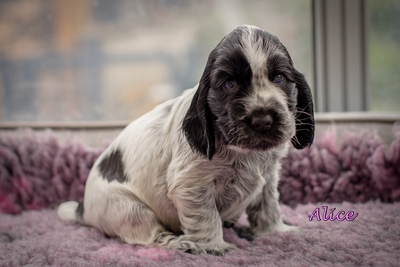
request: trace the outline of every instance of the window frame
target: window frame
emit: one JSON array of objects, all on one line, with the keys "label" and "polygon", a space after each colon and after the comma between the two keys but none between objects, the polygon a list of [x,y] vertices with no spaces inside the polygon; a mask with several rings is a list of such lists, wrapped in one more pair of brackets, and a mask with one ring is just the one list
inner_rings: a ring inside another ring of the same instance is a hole
[{"label": "window frame", "polygon": [[367,2],[362,0],[353,0],[349,1],[341,0],[313,0],[313,18],[314,58],[315,110],[318,112],[334,112],[369,111],[368,65],[367,28]]}]

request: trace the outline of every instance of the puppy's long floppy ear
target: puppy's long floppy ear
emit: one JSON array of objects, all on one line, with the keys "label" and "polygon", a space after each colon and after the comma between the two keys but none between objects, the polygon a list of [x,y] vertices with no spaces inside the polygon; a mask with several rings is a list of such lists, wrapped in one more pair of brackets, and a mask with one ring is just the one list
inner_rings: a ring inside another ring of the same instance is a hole
[{"label": "puppy's long floppy ear", "polygon": [[182,125],[183,132],[187,139],[189,144],[194,151],[206,156],[211,160],[215,152],[215,141],[213,121],[211,110],[207,102],[207,98],[210,87],[210,77],[215,60],[216,54],[214,49],[210,54],[204,71],[199,83],[198,88],[193,98],[190,106],[184,118]]},{"label": "puppy's long floppy ear", "polygon": [[291,139],[292,143],[296,149],[302,149],[309,146],[313,143],[315,127],[313,103],[312,96],[310,88],[302,74],[295,69],[295,83],[298,90],[296,112],[295,116],[296,128],[296,135]]}]

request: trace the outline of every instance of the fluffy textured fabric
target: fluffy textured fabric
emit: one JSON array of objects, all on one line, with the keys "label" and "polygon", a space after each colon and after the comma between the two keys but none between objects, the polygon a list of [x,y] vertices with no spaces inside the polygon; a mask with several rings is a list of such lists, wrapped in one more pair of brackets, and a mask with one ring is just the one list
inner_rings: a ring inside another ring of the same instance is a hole
[{"label": "fluffy textured fabric", "polygon": [[385,145],[377,134],[365,130],[358,133],[352,132],[345,132],[338,137],[334,129],[318,136],[310,149],[300,150],[292,149],[283,162],[282,178],[280,183],[281,201],[292,206],[301,203],[308,203],[325,202],[332,203],[345,201],[354,202],[365,202],[372,199],[378,199],[384,202],[400,201],[400,123],[393,126],[394,139],[390,145]]},{"label": "fluffy textured fabric", "polygon": [[[299,150],[291,149],[288,156],[284,160],[280,184],[281,202],[293,207],[300,203],[315,203],[320,202],[335,203],[344,201],[355,202],[363,202],[376,199],[385,202],[400,201],[400,125],[394,125],[393,130],[395,139],[391,144],[385,145],[377,134],[364,131],[359,133],[345,132],[338,138],[333,129],[316,137],[314,145],[309,149]],[[64,200],[74,200],[81,201],[83,197],[84,185],[89,171],[95,160],[100,154],[103,149],[93,149],[84,145],[78,140],[71,137],[67,142],[60,142],[55,134],[49,132],[45,134],[37,134],[32,131],[0,132],[0,212],[18,214],[23,210],[38,209],[55,206]]]},{"label": "fluffy textured fabric", "polygon": [[354,221],[309,221],[308,215],[321,205],[314,204],[300,205],[293,209],[283,206],[283,218],[300,226],[298,233],[279,233],[265,234],[251,242],[241,239],[230,229],[224,229],[224,239],[240,248],[229,252],[225,256],[193,255],[173,250],[128,245],[116,239],[108,239],[97,229],[60,221],[53,210],[33,211],[26,211],[17,216],[3,214],[0,223],[0,266],[156,266],[329,266],[397,266],[400,261],[400,203],[391,204],[371,203],[353,204],[348,203],[329,205],[329,209],[334,207],[338,210],[353,211],[360,214]]},{"label": "fluffy textured fabric", "polygon": [[[172,250],[127,245],[117,239],[109,239],[96,229],[59,220],[53,207],[67,199],[82,200],[85,181],[90,168],[103,148],[91,149],[72,137],[68,142],[60,142],[56,135],[50,132],[38,134],[32,131],[0,132],[0,212],[0,266],[46,266],[50,265],[61,266],[236,266],[306,266],[310,265],[331,266],[398,266],[400,257],[400,203],[386,204],[381,202],[400,201],[400,127],[396,124],[393,129],[395,140],[386,146],[377,135],[369,132],[354,133],[348,132],[337,136],[334,130],[318,135],[312,148],[300,151],[291,150],[283,165],[280,187],[282,206],[284,220],[299,226],[299,232],[265,234],[251,243],[238,237],[231,229],[224,229],[224,240],[237,245],[239,249],[229,252],[223,257],[204,255],[196,256]],[[310,222],[308,216],[318,208],[322,217],[322,206],[329,206],[329,210],[336,208],[336,212],[341,210],[358,212],[357,218],[352,221],[319,221],[315,218]],[[355,204],[350,203],[334,204],[342,201],[355,202],[368,202]],[[312,203],[294,207],[299,203]]]},{"label": "fluffy textured fabric", "polygon": [[83,200],[84,185],[91,167],[96,159],[100,154],[103,149],[93,149],[86,146],[71,135],[69,139],[65,142],[60,142],[56,135],[49,131],[44,134],[39,134],[29,130],[23,130],[15,132],[0,132],[0,212],[17,214],[24,210],[36,209],[37,210],[48,207],[54,207],[62,201],[70,199],[79,201]]}]

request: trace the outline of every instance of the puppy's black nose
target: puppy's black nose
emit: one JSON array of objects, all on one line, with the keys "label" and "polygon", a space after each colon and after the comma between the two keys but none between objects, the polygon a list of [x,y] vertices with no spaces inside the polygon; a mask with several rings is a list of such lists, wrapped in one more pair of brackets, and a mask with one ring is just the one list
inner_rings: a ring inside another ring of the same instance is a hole
[{"label": "puppy's black nose", "polygon": [[270,129],[270,128],[273,123],[273,118],[271,115],[267,114],[266,115],[262,115],[254,116],[250,119],[250,127],[254,130],[260,132],[264,132]]}]

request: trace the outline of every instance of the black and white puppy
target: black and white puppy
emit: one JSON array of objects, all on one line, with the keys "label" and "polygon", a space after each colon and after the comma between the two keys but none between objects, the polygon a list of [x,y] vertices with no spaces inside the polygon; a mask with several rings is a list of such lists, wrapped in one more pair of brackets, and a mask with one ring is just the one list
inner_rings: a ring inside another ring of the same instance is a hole
[{"label": "black and white puppy", "polygon": [[290,141],[298,150],[310,146],[314,136],[313,104],[310,89],[303,75],[296,70],[288,53],[277,37],[255,26],[241,26],[229,33],[210,54],[199,85],[186,91],[179,97],[166,102],[129,124],[96,161],[87,179],[83,204],[71,201],[59,205],[58,214],[64,220],[74,220],[97,228],[110,236],[117,236],[127,243],[160,246],[198,253],[222,254],[235,246],[224,241],[222,227],[234,224],[243,212],[247,212],[250,226],[246,231],[257,237],[266,231],[289,231],[297,228],[283,223],[280,214],[278,186],[280,165],[280,160],[287,152]]}]

